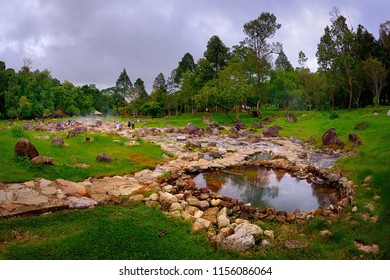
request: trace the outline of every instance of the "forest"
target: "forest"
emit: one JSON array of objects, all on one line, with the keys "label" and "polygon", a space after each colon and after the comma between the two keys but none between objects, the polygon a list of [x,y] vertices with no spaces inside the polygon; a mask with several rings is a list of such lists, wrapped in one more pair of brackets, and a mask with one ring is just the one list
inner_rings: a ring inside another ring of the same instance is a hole
[{"label": "forest", "polygon": [[370,105],[390,105],[390,20],[380,24],[378,39],[363,26],[359,25],[355,28],[348,25],[346,18],[334,7],[330,14],[330,25],[325,26],[323,35],[319,39],[316,55],[319,69],[313,73],[306,65],[307,57],[302,50],[297,55],[299,67],[294,68],[284,52],[282,43],[271,41],[281,26],[274,14],[265,12],[261,13],[259,17],[244,24],[243,29],[243,40],[231,48],[227,47],[217,35],[212,36],[206,45],[203,57],[196,62],[190,53],[186,53],[167,77],[162,72],[155,78],[152,91],[147,93],[143,79],[137,78],[133,84],[125,68],[120,74],[114,86],[106,89],[99,89],[94,85],[75,86],[70,80],[62,82],[51,75],[49,70],[31,70],[32,59],[23,59],[23,65],[19,71],[6,67],[6,61],[0,61],[0,119],[25,119],[83,115],[89,115],[96,110],[105,114],[121,115],[125,113],[136,115],[149,115],[153,117],[183,113],[222,111],[232,120],[238,119],[240,111],[245,110],[257,117],[261,117],[261,110],[270,106],[282,110],[327,110],[364,107]]}]

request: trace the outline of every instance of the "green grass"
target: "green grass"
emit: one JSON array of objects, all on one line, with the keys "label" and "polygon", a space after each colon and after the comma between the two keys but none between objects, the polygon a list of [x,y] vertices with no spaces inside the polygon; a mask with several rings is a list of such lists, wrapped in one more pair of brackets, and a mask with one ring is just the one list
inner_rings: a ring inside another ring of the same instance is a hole
[{"label": "green grass", "polygon": [[[257,247],[248,254],[236,254],[213,247],[203,234],[193,234],[186,223],[165,218],[160,211],[141,206],[115,207],[105,206],[87,210],[56,213],[47,216],[5,220],[0,221],[0,259],[231,259],[390,259],[390,168],[390,117],[386,116],[388,106],[375,109],[380,114],[375,117],[373,108],[336,111],[340,118],[330,119],[330,112],[293,112],[298,118],[298,123],[288,123],[285,117],[285,112],[275,111],[263,111],[263,118],[269,117],[275,121],[269,125],[278,124],[283,128],[279,134],[288,137],[292,136],[305,140],[312,136],[317,140],[317,146],[321,146],[321,136],[330,127],[336,128],[338,137],[346,143],[344,151],[355,150],[353,154],[347,158],[338,160],[336,168],[358,185],[353,203],[347,210],[356,205],[358,209],[357,213],[343,212],[337,220],[316,218],[304,224],[293,223],[288,226],[295,229],[294,233],[282,235],[280,223],[266,222],[260,225],[264,229],[272,229],[279,238],[272,240],[273,247]],[[60,165],[54,168],[60,173],[52,173],[51,176],[67,174],[71,175],[71,171],[63,171],[60,167],[67,169],[66,164],[72,157],[83,163],[86,159],[80,158],[80,153],[91,153],[91,164],[94,164],[95,152],[87,150],[89,143],[83,143],[84,136],[72,139],[69,147],[53,148],[48,140],[38,140],[29,135],[30,139],[42,154],[53,156]],[[17,139],[9,131],[0,131],[0,139],[1,165],[0,176],[6,176],[14,181],[21,181],[27,170],[28,176],[42,176],[42,170],[31,170],[29,163],[16,159],[13,155],[13,146]],[[111,151],[116,151],[115,156],[132,151],[141,154],[147,150],[147,157],[159,161],[161,156],[161,149],[143,142],[140,146],[124,148],[121,144],[113,142],[116,136],[91,135],[102,151],[109,146]],[[148,119],[143,125],[161,127],[168,125],[184,126],[189,122],[202,127],[207,126],[202,123],[203,114],[175,117],[171,116],[166,119]],[[364,254],[355,248],[354,240],[367,244],[378,244],[381,249],[380,254]],[[294,239],[309,243],[308,248],[288,250],[283,247],[283,242],[288,239]],[[233,127],[229,119],[222,113],[213,114],[211,120]],[[359,147],[347,142],[349,133],[356,133],[363,144]],[[260,120],[251,118],[247,114],[241,114],[241,120],[249,127]],[[118,174],[124,171],[106,165],[98,172]],[[379,215],[379,220],[375,223],[362,217],[362,213],[368,213],[372,216]],[[356,123],[367,121],[367,129],[355,130]],[[373,180],[370,186],[361,185],[367,176],[372,176]],[[334,234],[327,238],[320,235],[320,230],[329,230]],[[375,210],[371,212],[364,207],[368,203],[374,205]],[[157,233],[168,231],[164,237],[158,237]],[[5,126],[5,122],[0,122],[0,129]],[[373,198],[377,195],[381,196],[378,201]],[[70,153],[77,146],[78,152]],[[142,161],[138,159],[139,164],[134,166],[141,166]],[[124,161],[129,166],[127,157]]]},{"label": "green grass", "polygon": [[46,216],[1,221],[0,234],[0,259],[82,259],[86,260],[95,259],[183,259],[223,259],[237,257],[233,254],[214,250],[205,234],[193,234],[190,225],[174,219],[169,219],[160,211],[150,207],[129,205],[125,207],[101,206],[86,210],[67,211]]},{"label": "green grass", "polygon": [[[98,177],[127,174],[130,174],[145,168],[152,168],[163,161],[162,155],[164,151],[160,147],[138,139],[140,146],[124,146],[124,143],[129,140],[115,135],[93,134],[86,134],[80,135],[67,139],[63,133],[65,145],[61,146],[52,145],[51,142],[54,138],[50,133],[24,132],[26,137],[15,137],[10,130],[2,130],[0,133],[0,182],[21,182],[30,180],[40,177],[51,179],[61,178],[76,181],[81,181],[89,177]],[[20,138],[25,138],[32,142],[41,155],[52,157],[55,164],[52,166],[46,166],[32,165],[27,158],[23,158],[17,157],[14,153],[14,146]],[[96,157],[101,153],[106,153],[117,159],[111,163],[105,163],[97,162]],[[49,140],[35,138],[35,137],[45,135],[50,136]],[[88,164],[90,168],[84,168],[76,165],[82,163]],[[93,142],[86,142],[85,137],[93,137]]]}]

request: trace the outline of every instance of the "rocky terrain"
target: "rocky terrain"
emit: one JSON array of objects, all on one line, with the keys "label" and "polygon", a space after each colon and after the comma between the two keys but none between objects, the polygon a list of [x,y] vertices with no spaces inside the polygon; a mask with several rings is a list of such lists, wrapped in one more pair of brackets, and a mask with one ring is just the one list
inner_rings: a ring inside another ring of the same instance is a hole
[{"label": "rocky terrain", "polygon": [[[189,124],[186,128],[140,128],[136,130],[114,131],[112,124],[98,122],[90,124],[78,124],[83,128],[81,134],[87,130],[97,132],[116,133],[128,138],[140,137],[159,145],[168,152],[174,155],[174,159],[157,166],[154,170],[144,170],[130,175],[99,178],[89,178],[82,182],[71,182],[60,178],[52,181],[40,178],[28,182],[8,184],[0,183],[0,214],[3,219],[23,215],[44,214],[59,210],[87,208],[103,204],[119,205],[140,200],[148,206],[161,208],[168,216],[192,221],[193,231],[206,231],[210,240],[225,247],[240,250],[247,250],[260,241],[261,246],[271,246],[274,232],[261,229],[261,222],[274,221],[287,225],[294,221],[301,223],[318,215],[325,217],[335,218],[345,207],[351,203],[355,187],[354,183],[338,172],[329,171],[335,161],[342,154],[333,150],[320,150],[301,140],[278,137],[265,137],[261,134],[255,134],[249,130],[231,130],[227,133],[223,133],[224,128],[215,123],[204,130]],[[324,209],[314,209],[310,211],[296,211],[289,213],[271,208],[257,209],[249,204],[243,205],[237,199],[210,192],[207,188],[198,188],[191,178],[192,174],[205,170],[213,170],[248,164],[288,170],[294,176],[339,190],[341,198],[335,205],[329,205]],[[294,240],[288,240],[284,243],[286,248],[302,248],[308,244]],[[257,155],[267,155],[268,160],[257,160]],[[54,129],[42,126],[38,129]]]}]

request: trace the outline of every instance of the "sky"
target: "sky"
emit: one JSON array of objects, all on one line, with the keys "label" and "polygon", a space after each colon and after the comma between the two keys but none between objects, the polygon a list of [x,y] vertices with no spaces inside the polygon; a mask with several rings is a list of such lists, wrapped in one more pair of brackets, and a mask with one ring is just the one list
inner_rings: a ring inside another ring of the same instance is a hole
[{"label": "sky", "polygon": [[330,25],[330,11],[335,5],[347,19],[350,26],[356,29],[359,23],[377,38],[380,24],[390,19],[390,0],[305,0],[122,0],[0,0],[0,60],[5,61],[7,68],[13,68],[18,71],[23,65],[23,60],[27,58],[32,60],[31,69],[50,70],[52,76],[62,82],[69,81],[77,85],[94,84],[101,89],[114,86],[123,68],[125,68],[132,82],[139,78],[143,79],[149,93],[157,75],[162,72],[167,79],[185,53],[190,52],[196,61],[203,56],[208,41],[214,35],[218,35],[227,47],[231,48],[245,38],[243,31],[244,24],[259,17],[262,12],[273,13],[282,26],[270,42],[282,42],[284,51],[292,64],[297,67],[298,53],[302,50],[308,58],[307,66],[314,71],[317,70],[316,49],[326,25]]}]

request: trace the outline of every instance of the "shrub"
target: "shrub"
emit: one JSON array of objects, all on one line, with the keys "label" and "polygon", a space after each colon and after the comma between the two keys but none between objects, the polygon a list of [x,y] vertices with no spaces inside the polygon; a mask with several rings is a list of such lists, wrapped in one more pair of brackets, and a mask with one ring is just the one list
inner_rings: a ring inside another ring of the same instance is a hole
[{"label": "shrub", "polygon": [[330,119],[334,119],[339,118],[339,115],[337,113],[333,111],[333,112],[330,113]]},{"label": "shrub", "polygon": [[24,130],[23,127],[19,126],[13,126],[11,129],[11,134],[15,137],[21,138],[22,137],[26,137],[27,135]]}]

